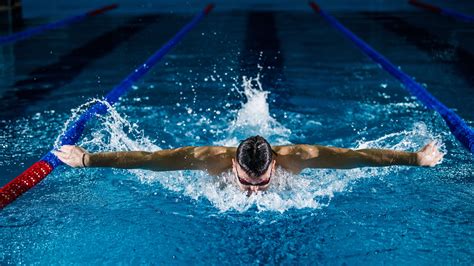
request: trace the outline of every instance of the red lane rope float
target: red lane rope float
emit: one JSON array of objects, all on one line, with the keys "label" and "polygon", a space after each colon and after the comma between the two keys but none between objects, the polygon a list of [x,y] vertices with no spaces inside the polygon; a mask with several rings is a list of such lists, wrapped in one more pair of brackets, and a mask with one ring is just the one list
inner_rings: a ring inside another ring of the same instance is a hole
[{"label": "red lane rope float", "polygon": [[441,8],[438,7],[430,4],[421,2],[414,0],[410,0],[409,3],[413,5],[424,9],[435,13],[440,13],[442,12]]},{"label": "red lane rope float", "polygon": [[105,6],[101,8],[87,12],[88,17],[89,16],[93,16],[101,14],[106,12],[110,10],[112,10],[118,7],[118,4],[110,4],[112,5]]},{"label": "red lane rope float", "polygon": [[417,7],[439,14],[456,18],[456,19],[461,20],[465,22],[474,22],[474,16],[468,15],[449,9],[440,7],[427,3],[422,2],[415,0],[409,0],[409,3]]},{"label": "red lane rope float", "polygon": [[0,189],[0,209],[6,206],[15,200],[19,196],[37,184],[47,176],[55,168],[47,162],[43,161],[38,161],[29,168],[22,173],[17,177]]},{"label": "red lane rope float", "polygon": [[208,4],[203,11],[204,15],[210,14],[208,13],[211,12],[214,7],[214,4]]},{"label": "red lane rope float", "polygon": [[[134,83],[142,77],[176,45],[182,40],[187,33],[191,30],[213,9],[214,5],[210,3],[188,23],[181,28],[175,35],[141,65],[133,71],[105,96],[104,100],[112,105],[120,99],[120,97],[129,91]],[[33,165],[20,175],[15,178],[5,186],[0,189],[0,209],[12,202],[22,194],[37,184],[62,163],[54,154],[50,151],[38,162]],[[106,112],[108,107],[101,103],[93,106],[84,112],[66,131],[60,138],[60,145],[70,144],[74,145],[80,138],[87,122],[97,114],[102,114]]]}]

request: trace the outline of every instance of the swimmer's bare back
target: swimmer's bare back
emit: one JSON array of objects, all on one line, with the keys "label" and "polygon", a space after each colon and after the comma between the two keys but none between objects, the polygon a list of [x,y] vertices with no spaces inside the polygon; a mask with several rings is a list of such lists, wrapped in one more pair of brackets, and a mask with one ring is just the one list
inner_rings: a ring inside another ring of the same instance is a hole
[{"label": "swimmer's bare back", "polygon": [[[53,152],[61,161],[72,167],[105,167],[135,169],[144,169],[156,171],[197,170],[207,171],[210,175],[218,175],[232,169],[232,160],[236,154],[236,147],[212,146],[189,146],[172,149],[167,149],[153,152],[139,151],[108,152],[90,153],[81,147],[69,145],[65,145]],[[373,167],[399,165],[416,166],[428,166],[432,167],[440,163],[444,154],[440,152],[433,141],[416,152],[412,152],[384,149],[351,149],[317,145],[298,144],[272,147],[276,154],[276,165],[292,173],[296,174],[307,168],[319,168],[346,169],[362,167]]]}]

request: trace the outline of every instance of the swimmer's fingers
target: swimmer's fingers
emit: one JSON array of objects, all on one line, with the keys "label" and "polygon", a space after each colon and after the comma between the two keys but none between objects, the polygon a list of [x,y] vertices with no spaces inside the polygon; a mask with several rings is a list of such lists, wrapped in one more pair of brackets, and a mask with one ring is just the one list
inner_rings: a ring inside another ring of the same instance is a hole
[{"label": "swimmer's fingers", "polygon": [[88,151],[83,148],[79,146],[71,145],[64,145],[58,148],[59,153],[60,152],[65,153],[71,153],[69,154],[78,153],[88,153]]},{"label": "swimmer's fingers", "polygon": [[88,152],[84,149],[80,147],[71,145],[63,145],[57,150],[52,153],[59,158],[62,162],[72,167],[84,167],[82,159],[83,159],[84,154],[88,154]]},{"label": "swimmer's fingers", "polygon": [[74,164],[74,160],[70,158],[70,156],[66,153],[59,151],[53,151],[52,153],[61,161],[65,164],[72,167],[79,167]]},{"label": "swimmer's fingers", "polygon": [[66,153],[65,153],[60,150],[56,150],[58,151],[52,151],[53,154],[61,161],[66,164],[70,166],[72,166],[70,162],[70,158],[68,157]]},{"label": "swimmer's fingers", "polygon": [[435,158],[433,162],[435,164],[431,165],[434,166],[442,163],[444,155],[444,153],[443,153],[438,150],[436,150]]},{"label": "swimmer's fingers", "polygon": [[433,152],[434,149],[437,149],[436,144],[435,146],[436,142],[437,141],[431,141],[431,142],[427,144],[422,148],[418,151],[424,153],[429,153]]},{"label": "swimmer's fingers", "polygon": [[444,155],[443,153],[439,151],[437,142],[436,141],[432,141],[426,145],[417,152],[419,166],[426,166],[433,167],[441,163]]},{"label": "swimmer's fingers", "polygon": [[439,144],[437,141],[433,141],[428,145],[430,145],[430,149],[428,152],[428,154],[430,154],[432,158],[432,162],[430,166],[432,167],[441,163],[444,156],[444,153],[439,150]]},{"label": "swimmer's fingers", "polygon": [[71,153],[74,149],[77,146],[71,145],[64,145],[62,146],[57,150],[64,153]]},{"label": "swimmer's fingers", "polygon": [[437,160],[436,164],[435,165],[441,164],[443,161],[444,155],[445,154],[441,153]]}]

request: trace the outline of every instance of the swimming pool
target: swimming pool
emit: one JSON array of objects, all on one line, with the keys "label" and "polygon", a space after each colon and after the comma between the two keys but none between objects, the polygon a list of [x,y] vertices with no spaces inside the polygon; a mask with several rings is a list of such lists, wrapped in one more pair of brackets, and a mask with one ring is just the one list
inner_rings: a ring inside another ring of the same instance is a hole
[{"label": "swimming pool", "polygon": [[[308,143],[349,147],[380,147],[415,150],[432,138],[441,140],[447,153],[443,164],[433,169],[401,167],[346,170],[307,170],[296,177],[279,172],[269,193],[249,197],[224,181],[232,177],[214,178],[198,172],[155,173],[144,171],[59,168],[41,183],[2,211],[0,215],[0,262],[5,263],[157,263],[238,264],[242,263],[359,264],[401,263],[408,264],[470,264],[473,259],[473,176],[471,155],[455,140],[440,117],[422,106],[393,79],[308,8],[308,12],[258,11],[215,12],[204,20],[107,115],[90,123],[80,144],[92,151],[135,149],[153,150],[189,145],[234,145],[249,135],[259,134],[269,139],[271,144]],[[1,165],[3,170],[0,185],[4,184],[42,156],[62,131],[69,116],[86,108],[82,104],[101,97],[167,40],[190,18],[188,14],[102,16],[2,48],[2,64],[0,126]],[[362,12],[332,12],[342,22],[420,82],[427,84],[429,91],[473,126],[473,109],[472,26],[432,14],[404,12],[381,13]]]}]

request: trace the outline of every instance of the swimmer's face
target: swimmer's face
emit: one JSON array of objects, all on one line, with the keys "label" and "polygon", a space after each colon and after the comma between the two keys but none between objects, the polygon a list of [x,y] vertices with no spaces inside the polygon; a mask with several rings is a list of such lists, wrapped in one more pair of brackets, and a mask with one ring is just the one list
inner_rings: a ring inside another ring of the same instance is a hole
[{"label": "swimmer's face", "polygon": [[252,177],[248,176],[238,163],[237,163],[235,159],[232,159],[233,166],[233,170],[236,180],[236,182],[242,191],[243,190],[249,192],[249,193],[266,190],[269,186],[271,182],[271,177],[275,171],[275,166],[276,162],[274,159],[264,174],[258,177]]}]

